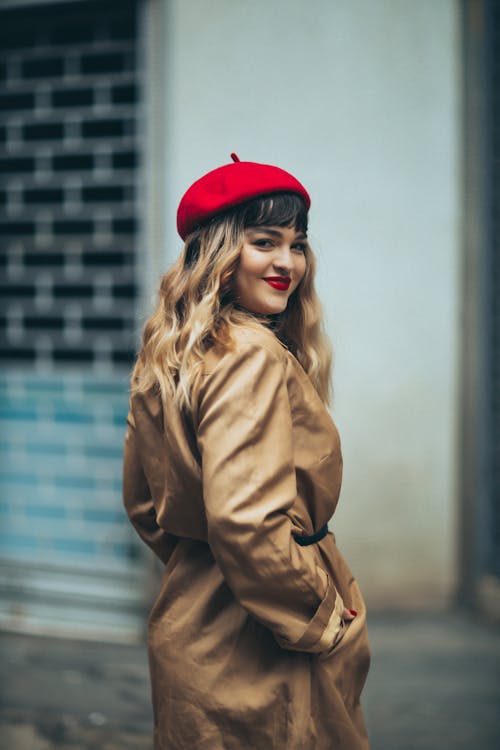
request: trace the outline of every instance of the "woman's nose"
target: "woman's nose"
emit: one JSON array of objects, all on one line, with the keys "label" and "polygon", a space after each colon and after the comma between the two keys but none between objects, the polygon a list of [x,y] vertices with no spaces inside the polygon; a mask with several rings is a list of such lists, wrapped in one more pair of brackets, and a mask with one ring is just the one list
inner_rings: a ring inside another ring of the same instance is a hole
[{"label": "woman's nose", "polygon": [[293,268],[294,260],[293,255],[289,248],[281,248],[274,258],[273,263],[276,268],[281,268],[289,271]]}]

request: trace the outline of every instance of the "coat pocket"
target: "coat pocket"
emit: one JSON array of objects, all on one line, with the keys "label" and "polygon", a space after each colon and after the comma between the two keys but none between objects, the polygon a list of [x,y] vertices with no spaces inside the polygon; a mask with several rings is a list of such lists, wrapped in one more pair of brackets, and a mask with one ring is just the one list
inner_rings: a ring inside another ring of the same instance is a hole
[{"label": "coat pocket", "polygon": [[348,631],[352,621],[347,621],[347,622],[342,619],[341,622],[341,629],[336,635],[335,639],[332,645],[327,649],[323,651],[318,654],[318,660],[323,661],[334,655],[334,654],[338,649],[347,632]]}]

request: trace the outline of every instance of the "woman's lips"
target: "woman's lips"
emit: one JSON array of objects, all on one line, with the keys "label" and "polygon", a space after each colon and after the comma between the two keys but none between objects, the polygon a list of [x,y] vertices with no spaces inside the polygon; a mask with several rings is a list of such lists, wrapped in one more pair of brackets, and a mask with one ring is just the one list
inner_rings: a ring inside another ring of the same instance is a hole
[{"label": "woman's lips", "polygon": [[290,284],[290,280],[284,280],[280,281],[276,279],[264,279],[269,285],[278,290],[284,291],[288,290]]}]

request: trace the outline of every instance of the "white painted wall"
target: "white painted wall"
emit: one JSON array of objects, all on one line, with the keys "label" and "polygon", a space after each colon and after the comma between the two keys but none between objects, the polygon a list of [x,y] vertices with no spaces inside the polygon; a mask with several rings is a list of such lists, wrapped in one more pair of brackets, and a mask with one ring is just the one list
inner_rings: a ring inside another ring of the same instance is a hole
[{"label": "white painted wall", "polygon": [[166,149],[165,168],[167,176],[165,266],[182,248],[175,231],[175,208],[185,188],[203,173],[228,161],[232,149],[243,159],[273,163],[288,169],[306,184],[312,196],[310,236],[319,258],[318,290],[325,304],[329,330],[336,352],[334,418],[342,435],[345,469],[342,499],[333,523],[339,545],[372,606],[430,606],[447,599],[456,574],[456,488],[454,484],[456,420],[459,270],[459,182],[460,64],[458,42],[458,4],[452,0],[228,0],[167,0],[165,40]]}]

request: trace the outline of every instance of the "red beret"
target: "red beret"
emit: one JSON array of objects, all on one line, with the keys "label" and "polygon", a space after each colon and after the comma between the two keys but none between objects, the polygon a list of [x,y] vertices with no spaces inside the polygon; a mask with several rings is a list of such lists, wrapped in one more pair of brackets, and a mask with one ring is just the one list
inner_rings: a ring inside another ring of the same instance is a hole
[{"label": "red beret", "polygon": [[262,195],[278,192],[293,192],[302,196],[309,210],[311,201],[308,193],[302,184],[292,175],[279,167],[251,162],[241,162],[233,152],[232,156],[233,162],[210,171],[191,185],[181,199],[177,213],[177,228],[182,240],[197,227],[210,218],[230,208]]}]

